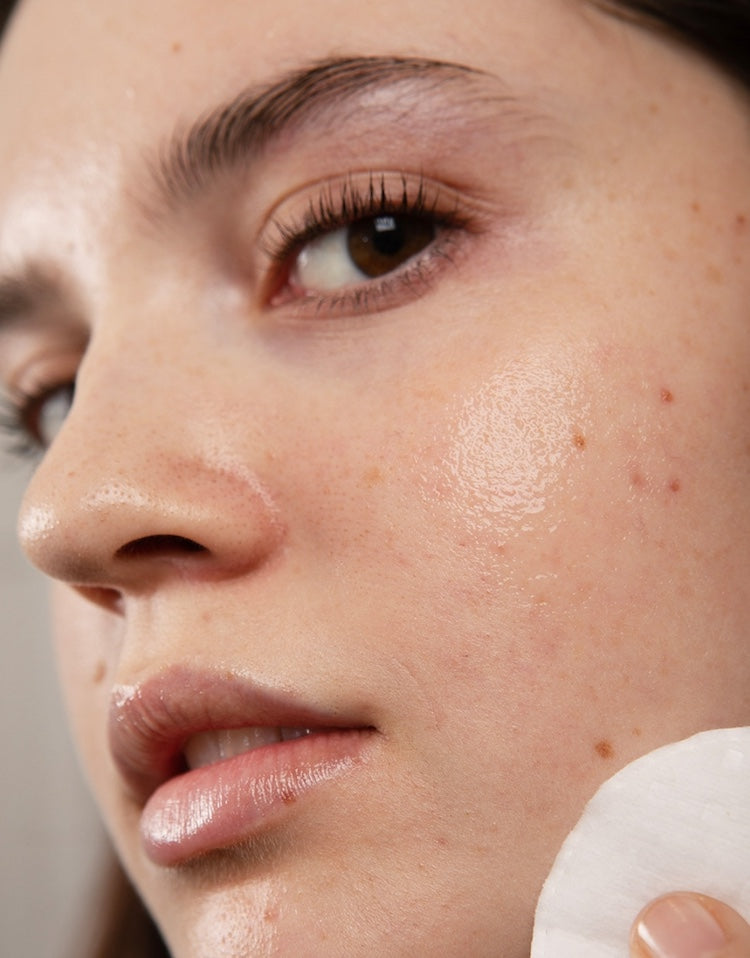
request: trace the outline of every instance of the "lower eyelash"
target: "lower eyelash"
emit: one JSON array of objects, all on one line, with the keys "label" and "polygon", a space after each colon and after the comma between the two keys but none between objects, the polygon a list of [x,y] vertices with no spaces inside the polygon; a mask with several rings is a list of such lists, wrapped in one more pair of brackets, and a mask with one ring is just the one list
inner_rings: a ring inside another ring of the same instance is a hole
[{"label": "lower eyelash", "polygon": [[313,291],[299,301],[299,305],[319,315],[325,311],[334,314],[350,313],[355,315],[376,312],[398,303],[407,302],[417,298],[428,289],[431,281],[440,267],[453,262],[450,252],[451,238],[447,235],[437,239],[422,253],[415,256],[412,260],[380,279],[367,280],[358,286],[344,289],[339,293],[317,294]]}]

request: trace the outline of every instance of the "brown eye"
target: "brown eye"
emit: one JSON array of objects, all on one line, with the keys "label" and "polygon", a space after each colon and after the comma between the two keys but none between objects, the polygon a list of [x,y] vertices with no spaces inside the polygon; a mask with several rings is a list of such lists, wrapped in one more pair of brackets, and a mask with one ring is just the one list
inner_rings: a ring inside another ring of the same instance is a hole
[{"label": "brown eye", "polygon": [[389,274],[425,250],[437,239],[438,227],[428,216],[411,216],[407,214],[384,214],[357,220],[349,225],[325,232],[304,245],[298,254],[290,278],[292,286],[309,292],[332,292]]},{"label": "brown eye", "polygon": [[378,278],[396,269],[409,259],[422,251],[434,241],[436,232],[434,224],[425,219],[406,215],[383,215],[357,221],[347,228],[347,250],[356,268],[369,278]]}]

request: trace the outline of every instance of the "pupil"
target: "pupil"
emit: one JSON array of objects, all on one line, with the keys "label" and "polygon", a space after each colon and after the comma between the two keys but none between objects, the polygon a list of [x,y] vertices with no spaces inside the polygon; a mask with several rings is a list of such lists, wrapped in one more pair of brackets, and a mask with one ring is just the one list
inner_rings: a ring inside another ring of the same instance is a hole
[{"label": "pupil", "polygon": [[396,269],[409,259],[423,250],[433,242],[436,232],[434,224],[424,219],[408,216],[383,215],[357,221],[349,226],[347,234],[347,248],[353,262],[366,277],[371,278],[382,276]]},{"label": "pupil", "polygon": [[380,255],[392,256],[398,253],[404,242],[402,231],[396,221],[395,217],[390,216],[386,217],[378,217],[374,220],[372,241],[375,248]]}]

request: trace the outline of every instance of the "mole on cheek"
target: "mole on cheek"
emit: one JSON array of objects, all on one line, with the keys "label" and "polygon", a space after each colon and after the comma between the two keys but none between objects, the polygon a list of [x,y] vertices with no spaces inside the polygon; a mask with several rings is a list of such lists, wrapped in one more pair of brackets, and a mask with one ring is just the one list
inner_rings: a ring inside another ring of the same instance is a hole
[{"label": "mole on cheek", "polygon": [[586,448],[586,437],[580,432],[576,432],[573,437],[573,443],[576,448],[583,450]]},{"label": "mole on cheek", "polygon": [[674,402],[674,398],[673,394],[670,389],[665,387],[661,389],[660,397],[662,402],[666,404],[670,404]]},{"label": "mole on cheek", "polygon": [[614,749],[611,743],[606,740],[601,740],[595,744],[595,752],[604,760],[608,760],[614,758]]}]

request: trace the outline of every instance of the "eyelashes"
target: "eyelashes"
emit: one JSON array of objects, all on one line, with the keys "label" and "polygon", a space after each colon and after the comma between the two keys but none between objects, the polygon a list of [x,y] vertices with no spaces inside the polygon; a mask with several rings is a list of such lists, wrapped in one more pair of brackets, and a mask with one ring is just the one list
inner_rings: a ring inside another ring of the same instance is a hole
[{"label": "eyelashes", "polygon": [[0,431],[5,441],[5,451],[14,457],[35,460],[49,447],[72,405],[75,386],[73,381],[62,381],[57,383],[39,384],[26,392],[0,396]]},{"label": "eyelashes", "polygon": [[[308,186],[288,196],[272,210],[254,243],[261,256],[255,267],[262,313],[273,322],[282,322],[287,317],[303,321],[366,316],[406,304],[429,292],[463,249],[463,240],[485,229],[484,211],[452,188],[420,175],[388,171],[352,173]],[[82,351],[49,349],[42,360],[35,359],[0,400],[0,427],[8,452],[36,459],[51,443],[72,405],[75,376]],[[313,335],[318,323],[301,323],[298,335]]]},{"label": "eyelashes", "polygon": [[268,262],[268,278],[262,298],[271,308],[286,307],[303,315],[327,316],[354,315],[383,311],[423,295],[445,266],[451,264],[461,237],[479,229],[480,214],[450,188],[423,177],[393,172],[371,173],[355,174],[314,185],[284,201],[272,212],[259,244]]}]

